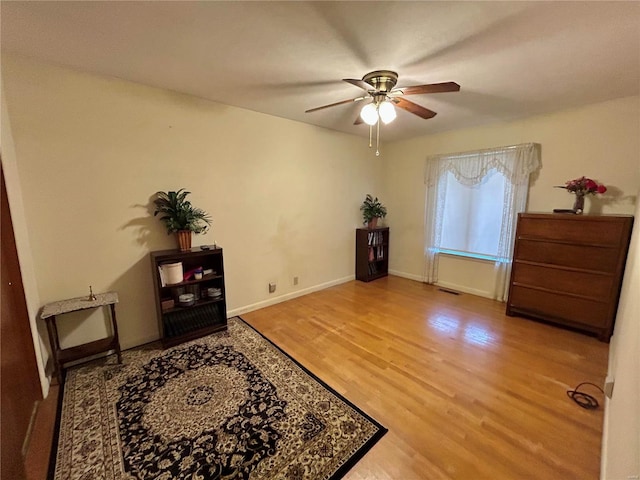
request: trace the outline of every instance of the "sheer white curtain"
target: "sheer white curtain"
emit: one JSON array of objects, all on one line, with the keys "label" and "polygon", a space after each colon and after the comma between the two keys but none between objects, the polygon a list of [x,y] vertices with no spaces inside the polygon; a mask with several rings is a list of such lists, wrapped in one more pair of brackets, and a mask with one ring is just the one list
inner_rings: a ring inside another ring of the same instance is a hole
[{"label": "sheer white curtain", "polygon": [[540,168],[540,145],[531,143],[470,152],[436,155],[427,158],[425,174],[426,194],[426,215],[425,282],[436,283],[438,276],[438,266],[437,255],[441,246],[443,213],[447,191],[447,172],[453,174],[458,182],[464,185],[471,186],[479,184],[494,168],[506,178],[502,215],[502,222],[498,244],[496,266],[499,282],[495,298],[505,302],[507,298],[517,214],[525,210],[527,198],[530,174]]}]

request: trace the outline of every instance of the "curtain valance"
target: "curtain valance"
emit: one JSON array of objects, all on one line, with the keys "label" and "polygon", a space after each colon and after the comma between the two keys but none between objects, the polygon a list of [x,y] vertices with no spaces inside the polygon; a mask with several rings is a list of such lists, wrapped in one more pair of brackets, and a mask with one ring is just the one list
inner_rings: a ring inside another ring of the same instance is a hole
[{"label": "curtain valance", "polygon": [[495,169],[502,174],[514,185],[528,185],[529,175],[540,168],[540,154],[539,144],[529,143],[517,145],[476,151],[447,154],[434,155],[427,158],[425,173],[425,183],[428,188],[435,185],[445,172],[451,172],[460,183],[469,186],[479,184],[491,169]]}]

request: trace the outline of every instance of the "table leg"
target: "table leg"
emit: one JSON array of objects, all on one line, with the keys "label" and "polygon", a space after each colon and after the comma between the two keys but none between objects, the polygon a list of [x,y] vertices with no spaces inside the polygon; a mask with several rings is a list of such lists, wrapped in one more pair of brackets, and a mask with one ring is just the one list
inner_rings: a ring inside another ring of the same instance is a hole
[{"label": "table leg", "polygon": [[117,325],[115,308],[115,304],[110,304],[111,316],[112,321],[113,333],[116,344],[116,351],[119,364],[122,363],[120,343],[119,342],[118,330]]},{"label": "table leg", "polygon": [[47,318],[46,321],[47,327],[52,354],[54,369],[53,375],[57,376],[58,382],[61,387],[63,383],[62,366],[59,361],[59,357],[60,347],[59,342],[55,315]]}]

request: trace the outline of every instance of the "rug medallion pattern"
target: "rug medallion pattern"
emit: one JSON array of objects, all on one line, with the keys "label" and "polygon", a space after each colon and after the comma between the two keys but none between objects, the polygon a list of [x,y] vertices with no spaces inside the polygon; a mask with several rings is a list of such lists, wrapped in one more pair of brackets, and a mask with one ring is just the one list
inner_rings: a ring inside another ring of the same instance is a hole
[{"label": "rug medallion pattern", "polygon": [[92,479],[291,479],[339,479],[387,430],[322,384],[240,319],[229,319],[229,330],[162,351],[149,347],[123,352],[123,364],[119,365],[111,358],[70,369],[67,374],[61,416],[55,472],[55,479],[87,480]]}]

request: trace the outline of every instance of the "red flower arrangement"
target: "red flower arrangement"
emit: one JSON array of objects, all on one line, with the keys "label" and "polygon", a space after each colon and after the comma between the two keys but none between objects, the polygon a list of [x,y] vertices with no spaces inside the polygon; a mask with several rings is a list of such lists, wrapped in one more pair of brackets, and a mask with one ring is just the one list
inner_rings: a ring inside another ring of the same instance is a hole
[{"label": "red flower arrangement", "polygon": [[563,188],[572,193],[583,196],[587,194],[601,194],[606,193],[607,189],[604,185],[600,184],[593,180],[589,178],[582,176],[582,177],[572,180],[567,181],[564,186],[557,186],[557,188]]}]

